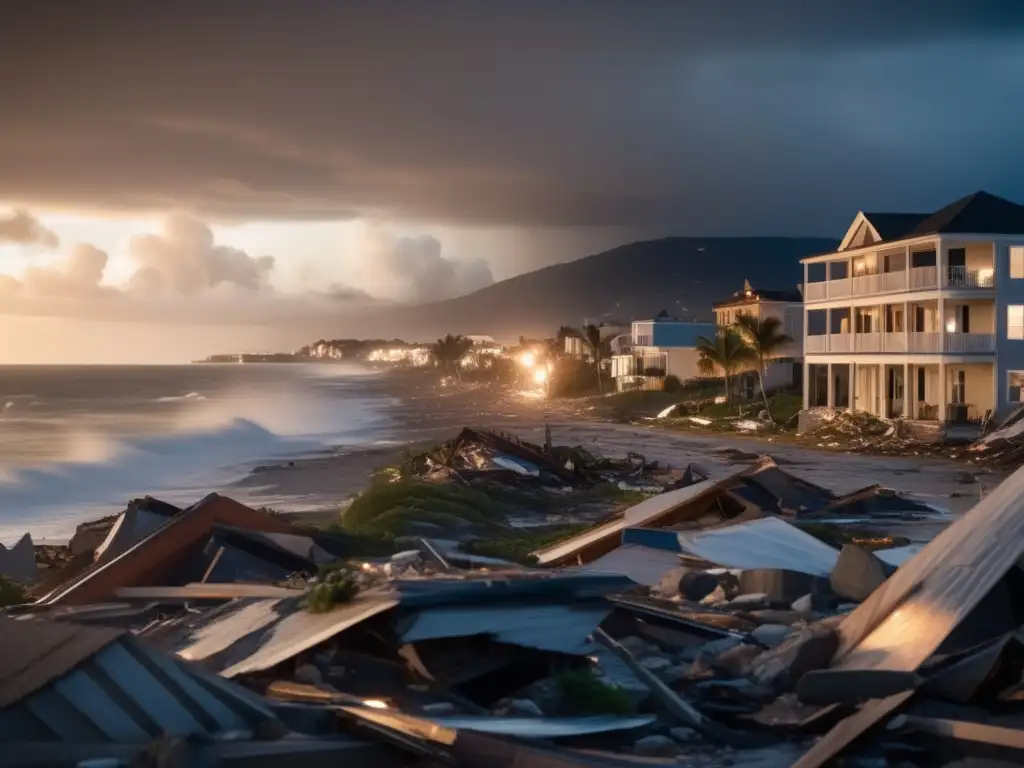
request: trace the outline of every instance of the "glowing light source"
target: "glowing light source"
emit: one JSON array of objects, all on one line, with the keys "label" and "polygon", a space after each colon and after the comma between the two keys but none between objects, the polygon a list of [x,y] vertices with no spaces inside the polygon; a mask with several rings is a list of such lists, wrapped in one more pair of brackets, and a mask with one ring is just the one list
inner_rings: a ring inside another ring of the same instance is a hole
[{"label": "glowing light source", "polygon": [[955,319],[949,319],[946,324],[946,331],[950,333],[956,332],[957,328],[957,324]]},{"label": "glowing light source", "polygon": [[521,354],[519,358],[519,362],[526,368],[532,368],[536,363],[536,355],[532,352],[528,351]]},{"label": "glowing light source", "polygon": [[388,709],[389,705],[385,701],[374,699],[363,700],[363,704],[367,707],[377,709]]},{"label": "glowing light source", "polygon": [[533,374],[534,381],[538,384],[543,384],[547,380],[548,374],[547,370],[542,367],[536,369]]}]

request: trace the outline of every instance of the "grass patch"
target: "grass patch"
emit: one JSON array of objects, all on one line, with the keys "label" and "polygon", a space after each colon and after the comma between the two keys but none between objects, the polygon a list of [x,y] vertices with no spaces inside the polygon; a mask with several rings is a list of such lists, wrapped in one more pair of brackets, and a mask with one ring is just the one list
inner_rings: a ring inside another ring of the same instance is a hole
[{"label": "grass patch", "polygon": [[341,528],[347,532],[372,536],[377,538],[400,535],[409,522],[417,520],[442,524],[470,525],[486,529],[499,527],[496,505],[488,496],[478,491],[457,485],[427,483],[411,480],[394,483],[373,485],[357,497],[342,514]]},{"label": "grass patch", "polygon": [[532,556],[532,552],[551,546],[565,539],[570,538],[592,527],[588,525],[573,525],[561,527],[556,530],[548,528],[541,532],[524,532],[498,537],[468,541],[460,545],[460,549],[466,553],[501,559],[529,566],[536,565],[536,558]]},{"label": "grass patch", "polygon": [[613,715],[627,715],[632,713],[634,708],[631,700],[625,692],[598,679],[585,669],[563,671],[554,678],[561,695],[560,709],[568,716],[580,716],[608,714]]},{"label": "grass patch", "polygon": [[799,522],[793,524],[800,529],[827,544],[838,549],[845,544],[855,544],[869,550],[879,550],[908,545],[910,540],[905,537],[880,534],[876,530],[854,526],[843,526],[821,523]]},{"label": "grass patch", "polygon": [[305,608],[312,613],[326,613],[337,605],[349,602],[359,593],[359,587],[355,576],[350,570],[343,568],[334,568],[322,571],[320,576],[321,580],[310,589],[305,599]]},{"label": "grass patch", "polygon": [[27,595],[24,587],[6,576],[0,574],[0,607],[5,607],[22,604],[27,601]]}]

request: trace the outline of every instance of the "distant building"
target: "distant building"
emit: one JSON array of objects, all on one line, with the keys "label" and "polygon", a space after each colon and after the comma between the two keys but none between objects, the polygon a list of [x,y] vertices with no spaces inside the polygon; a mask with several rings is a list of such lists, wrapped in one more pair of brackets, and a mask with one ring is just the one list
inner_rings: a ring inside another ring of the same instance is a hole
[{"label": "distant building", "polygon": [[[567,356],[582,360],[591,356],[586,342],[577,335],[569,335],[564,338],[564,352]],[[630,334],[630,327],[617,322],[615,323],[602,323],[597,326],[600,332],[600,337],[603,342],[610,341],[625,334]]]},{"label": "distant building", "polygon": [[987,412],[1002,413],[1022,403],[1024,387],[1024,206],[980,191],[932,213],[857,213],[837,251],[803,259],[805,272],[804,405],[854,408],[882,416],[952,423],[979,422]]},{"label": "distant building", "polygon": [[[803,350],[803,299],[801,291],[797,288],[790,290],[763,290],[753,288],[748,281],[744,281],[744,287],[726,300],[713,304],[716,322],[719,327],[732,326],[742,314],[759,318],[776,317],[782,324],[782,330],[792,340],[781,349],[777,357],[768,364],[764,374],[765,388],[769,391],[797,385],[801,382]],[[756,364],[751,364],[739,374],[738,383],[740,391],[748,397],[759,395],[759,378],[756,371]]]},{"label": "distant building", "polygon": [[682,383],[699,377],[699,354],[696,348],[698,336],[713,337],[715,332],[715,324],[683,321],[671,317],[663,311],[655,319],[632,322],[629,354],[615,355],[611,361],[611,374],[619,391],[634,388],[659,389],[666,376],[676,376]]}]

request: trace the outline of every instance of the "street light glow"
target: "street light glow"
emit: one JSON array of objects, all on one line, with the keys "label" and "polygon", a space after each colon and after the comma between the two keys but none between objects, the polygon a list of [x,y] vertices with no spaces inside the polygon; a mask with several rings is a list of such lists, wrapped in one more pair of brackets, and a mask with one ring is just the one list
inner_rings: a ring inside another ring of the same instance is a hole
[{"label": "street light glow", "polygon": [[548,373],[545,368],[541,367],[536,369],[533,374],[533,378],[536,384],[543,384],[547,379]]},{"label": "street light glow", "polygon": [[536,355],[532,352],[528,351],[523,353],[522,353],[519,359],[522,365],[527,368],[533,368],[536,363]]}]

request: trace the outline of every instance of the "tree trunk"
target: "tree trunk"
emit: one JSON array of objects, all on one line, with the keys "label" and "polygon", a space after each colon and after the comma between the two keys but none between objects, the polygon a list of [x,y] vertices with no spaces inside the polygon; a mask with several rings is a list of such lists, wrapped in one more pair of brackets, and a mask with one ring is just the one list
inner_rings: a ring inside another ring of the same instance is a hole
[{"label": "tree trunk", "polygon": [[774,420],[770,408],[769,400],[766,392],[764,376],[764,366],[762,363],[758,370],[759,383],[766,408],[766,412],[769,420],[774,424]]},{"label": "tree trunk", "polygon": [[597,377],[599,388],[599,393],[603,394],[603,382],[601,366],[601,362],[599,354],[595,353],[595,363],[597,371]]},{"label": "tree trunk", "polygon": [[728,373],[724,372],[723,374],[725,383],[725,393],[726,403],[729,403],[731,400],[731,394],[730,377]]}]

